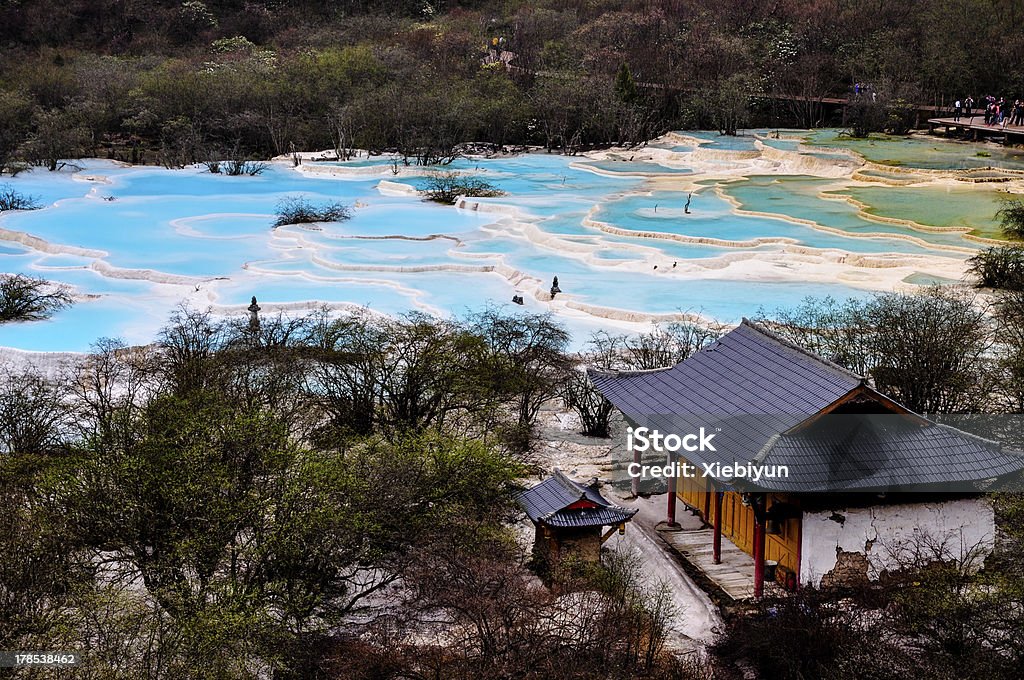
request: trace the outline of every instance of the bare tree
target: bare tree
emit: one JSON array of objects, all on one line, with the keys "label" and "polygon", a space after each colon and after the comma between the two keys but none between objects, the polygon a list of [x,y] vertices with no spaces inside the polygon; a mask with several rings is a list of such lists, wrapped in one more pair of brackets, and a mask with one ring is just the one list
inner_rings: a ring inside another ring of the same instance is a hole
[{"label": "bare tree", "polygon": [[[565,407],[576,413],[582,426],[582,434],[587,436],[602,437],[606,438],[610,436],[609,429],[611,416],[614,411],[614,405],[608,400],[594,387],[586,373],[581,367],[568,372],[562,387],[562,399]],[[583,357],[588,360],[593,357]]]},{"label": "bare tree", "polygon": [[15,321],[31,321],[49,318],[53,314],[71,305],[73,301],[70,291],[63,285],[54,284],[43,279],[17,274],[0,274],[0,323]]}]

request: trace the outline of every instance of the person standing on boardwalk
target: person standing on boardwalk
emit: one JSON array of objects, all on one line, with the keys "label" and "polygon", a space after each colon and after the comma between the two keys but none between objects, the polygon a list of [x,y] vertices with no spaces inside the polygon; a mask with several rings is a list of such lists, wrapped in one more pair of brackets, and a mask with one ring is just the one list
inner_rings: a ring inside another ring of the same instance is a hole
[{"label": "person standing on boardwalk", "polygon": [[974,101],[972,97],[968,95],[964,102],[964,116],[970,118],[970,122],[973,122],[973,117],[972,110],[974,105]]},{"label": "person standing on boardwalk", "polygon": [[954,122],[959,122],[961,116],[962,110],[962,105],[961,100],[957,99],[954,105]]}]

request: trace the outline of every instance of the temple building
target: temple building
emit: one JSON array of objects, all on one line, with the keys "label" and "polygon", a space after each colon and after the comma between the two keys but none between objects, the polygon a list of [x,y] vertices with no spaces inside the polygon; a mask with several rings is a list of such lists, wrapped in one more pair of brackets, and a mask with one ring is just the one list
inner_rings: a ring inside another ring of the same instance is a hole
[{"label": "temple building", "polygon": [[[982,492],[1024,470],[1024,457],[993,442],[931,420],[913,412],[871,387],[867,379],[785,341],[766,329],[747,320],[707,348],[671,368],[634,372],[589,369],[595,387],[622,412],[632,427],[675,434],[677,442],[692,434],[689,449],[672,453],[633,451],[633,460],[642,471],[647,463],[664,465],[668,455],[675,471],[668,479],[667,524],[676,524],[677,499],[705,522],[714,564],[721,562],[723,538],[753,558],[753,594],[760,597],[766,577],[793,589],[801,584],[840,585],[876,578],[905,564],[903,560],[926,544],[939,557],[958,558],[968,551],[984,554],[993,546],[995,530],[993,510]],[[700,428],[714,436],[695,445]]]},{"label": "temple building", "polygon": [[[566,558],[592,562],[599,562],[601,545],[616,532],[625,532],[625,526],[638,510],[620,507],[605,499],[596,488],[596,481],[586,484],[574,481],[556,469],[551,477],[519,494],[518,501],[536,528],[534,551],[535,559],[545,573]],[[610,528],[602,533],[603,527]]]}]

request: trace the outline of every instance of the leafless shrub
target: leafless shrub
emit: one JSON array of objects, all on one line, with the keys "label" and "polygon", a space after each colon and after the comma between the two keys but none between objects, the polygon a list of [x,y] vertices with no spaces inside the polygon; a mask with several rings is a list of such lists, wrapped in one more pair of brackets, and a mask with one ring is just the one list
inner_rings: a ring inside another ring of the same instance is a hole
[{"label": "leafless shrub", "polygon": [[0,275],[0,323],[16,321],[31,321],[49,318],[53,314],[71,305],[73,301],[71,294],[67,288],[42,279],[18,274],[12,275]]},{"label": "leafless shrub", "polygon": [[0,212],[15,210],[33,210],[42,207],[37,197],[23,194],[17,191],[9,184],[2,184],[0,187]]}]

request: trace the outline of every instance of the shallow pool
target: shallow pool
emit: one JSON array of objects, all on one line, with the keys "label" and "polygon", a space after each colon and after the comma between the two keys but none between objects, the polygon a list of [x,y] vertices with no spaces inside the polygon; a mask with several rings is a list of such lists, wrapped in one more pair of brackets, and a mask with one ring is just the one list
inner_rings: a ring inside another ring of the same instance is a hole
[{"label": "shallow pool", "polygon": [[[730,138],[712,132],[686,133],[701,143],[681,145],[677,136],[644,148],[593,157],[536,153],[496,158],[461,158],[442,168],[401,167],[394,175],[389,157],[363,157],[347,162],[272,163],[259,177],[214,176],[201,167],[173,170],[83,160],[79,172],[30,171],[0,181],[39,198],[44,210],[0,214],[0,271],[36,275],[70,286],[79,302],[48,321],[0,325],[0,345],[31,350],[85,350],[100,336],[118,336],[131,343],[151,341],[178,304],[241,315],[254,294],[266,310],[358,305],[393,315],[416,309],[441,314],[460,314],[492,304],[509,304],[513,295],[523,295],[529,310],[554,312],[579,340],[601,328],[638,330],[657,316],[686,311],[732,323],[762,307],[792,306],[809,296],[861,296],[896,283],[954,280],[967,243],[959,234],[929,233],[867,219],[845,196],[865,204],[870,215],[911,220],[934,226],[993,227],[988,215],[998,195],[993,187],[865,187],[848,176],[855,168],[841,157],[829,177],[784,175],[775,160],[758,161],[756,138],[767,130]],[[468,172],[492,183],[503,196],[469,200],[462,209],[428,202],[416,194],[436,171]],[[279,202],[297,195],[315,203],[341,202],[352,209],[350,221],[272,228]],[[834,252],[924,257],[892,274],[845,264]],[[884,147],[903,159],[929,157],[915,140]],[[975,147],[957,144],[940,152],[944,163],[967,162]],[[803,150],[795,139],[766,140],[765,144],[784,151]],[[822,133],[785,131],[819,144],[829,140]],[[556,275],[564,293],[551,302],[546,291]],[[710,160],[695,152],[702,147],[719,151]]]}]

